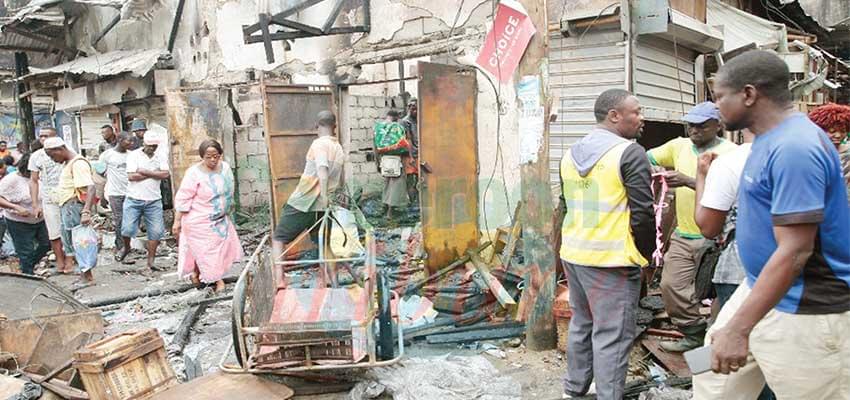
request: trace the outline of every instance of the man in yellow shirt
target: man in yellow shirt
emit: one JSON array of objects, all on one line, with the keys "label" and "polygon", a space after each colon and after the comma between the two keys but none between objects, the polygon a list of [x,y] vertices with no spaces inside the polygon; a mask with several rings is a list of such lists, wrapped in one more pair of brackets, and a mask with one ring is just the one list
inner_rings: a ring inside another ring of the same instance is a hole
[{"label": "man in yellow shirt", "polygon": [[707,324],[705,320],[699,313],[700,299],[695,298],[694,281],[698,267],[701,251],[707,244],[694,220],[696,172],[698,156],[707,151],[721,155],[735,149],[737,146],[721,137],[723,130],[718,109],[714,103],[705,102],[695,106],[683,119],[688,125],[688,138],[676,138],[648,152],[648,156],[652,165],[674,169],[663,174],[670,188],[675,188],[677,226],[670,240],[670,244],[664,259],[661,282],[661,288],[666,310],[672,321],[685,334],[685,338],[677,342],[663,342],[661,347],[670,352],[681,352],[702,346]]},{"label": "man in yellow shirt", "polygon": [[[72,230],[79,225],[88,225],[91,221],[91,216],[96,190],[92,175],[92,168],[86,159],[69,150],[62,139],[57,137],[51,137],[44,141],[44,148],[47,155],[55,162],[59,164],[64,164],[59,180],[59,185],[53,193],[55,203],[60,205],[62,230],[61,235],[65,254],[70,255],[74,253],[72,242]],[[94,280],[91,266],[78,265],[78,272],[82,275],[71,290],[77,290],[94,285]]]}]

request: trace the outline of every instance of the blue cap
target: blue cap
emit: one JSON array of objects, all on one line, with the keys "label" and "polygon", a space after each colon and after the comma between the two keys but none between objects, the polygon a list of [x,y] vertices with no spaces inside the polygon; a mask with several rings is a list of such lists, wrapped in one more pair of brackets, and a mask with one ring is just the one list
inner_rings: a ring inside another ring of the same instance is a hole
[{"label": "blue cap", "polygon": [[138,119],[136,119],[131,122],[131,131],[146,130],[147,130],[146,124],[144,120]]},{"label": "blue cap", "polygon": [[703,102],[693,107],[688,114],[685,115],[682,119],[683,121],[694,124],[701,124],[710,119],[721,120],[719,110],[713,102]]}]

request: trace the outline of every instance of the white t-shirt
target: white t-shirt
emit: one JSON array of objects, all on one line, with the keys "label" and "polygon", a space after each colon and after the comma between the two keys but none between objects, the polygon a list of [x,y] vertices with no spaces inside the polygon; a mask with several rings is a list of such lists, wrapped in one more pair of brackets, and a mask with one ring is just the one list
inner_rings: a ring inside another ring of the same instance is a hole
[{"label": "white t-shirt", "polygon": [[117,151],[114,148],[110,148],[100,155],[100,161],[104,162],[106,166],[106,176],[107,180],[104,191],[106,196],[126,196],[128,186],[127,163],[127,159],[130,151],[126,151],[122,153]]},{"label": "white t-shirt", "polygon": [[[159,170],[168,171],[168,162],[155,154],[153,157],[149,157],[143,152],[143,148],[140,149],[129,152],[126,163],[126,172],[128,175],[141,169],[151,171],[155,171]],[[129,181],[127,189],[126,196],[135,200],[150,201],[161,200],[160,180],[148,178],[141,181]]]},{"label": "white t-shirt", "polygon": [[30,172],[39,172],[39,193],[42,203],[49,204],[55,204],[53,192],[59,187],[60,178],[64,165],[54,162],[46,153],[42,148],[33,153],[29,161],[28,168]]},{"label": "white t-shirt", "polygon": [[706,177],[704,189],[700,204],[705,207],[721,211],[728,211],[737,203],[737,194],[741,175],[751,150],[751,143],[744,143],[732,151],[718,157],[712,164]]},{"label": "white t-shirt", "polygon": [[346,159],[346,155],[337,138],[330,136],[322,136],[313,141],[307,153],[305,168],[296,188],[288,199],[288,204],[298,210],[304,212],[323,211],[324,207],[319,200],[321,195],[320,182],[318,176],[319,167],[328,167],[328,190],[331,194],[340,186],[343,173],[343,166]]}]

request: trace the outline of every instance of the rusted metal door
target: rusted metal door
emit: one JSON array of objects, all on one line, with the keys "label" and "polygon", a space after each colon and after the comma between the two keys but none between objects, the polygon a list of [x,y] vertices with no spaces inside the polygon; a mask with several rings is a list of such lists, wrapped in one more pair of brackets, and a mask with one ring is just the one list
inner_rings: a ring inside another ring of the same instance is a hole
[{"label": "rusted metal door", "polygon": [[[187,169],[201,160],[198,151],[199,144],[209,138],[215,139],[226,146],[229,141],[223,138],[232,136],[233,130],[233,122],[231,114],[221,112],[228,109],[226,95],[222,95],[221,89],[180,89],[167,91],[165,98],[168,122],[168,133],[171,140],[170,163],[173,188],[178,188]],[[226,157],[235,157],[232,149],[225,149]]]},{"label": "rusted metal door", "polygon": [[421,198],[424,246],[428,254],[427,267],[432,271],[444,267],[478,245],[479,238],[478,219],[477,149],[475,100],[477,92],[475,72],[469,68],[421,62],[418,64],[419,120],[420,152],[421,161],[430,167],[430,172],[422,170],[422,183]]},{"label": "rusted metal door", "polygon": [[293,86],[264,83],[262,88],[264,103],[265,135],[269,153],[273,203],[272,212],[273,224],[277,223],[280,211],[297,185],[306,164],[306,154],[313,140],[318,137],[316,115],[322,111],[335,111],[332,88],[328,86]]}]

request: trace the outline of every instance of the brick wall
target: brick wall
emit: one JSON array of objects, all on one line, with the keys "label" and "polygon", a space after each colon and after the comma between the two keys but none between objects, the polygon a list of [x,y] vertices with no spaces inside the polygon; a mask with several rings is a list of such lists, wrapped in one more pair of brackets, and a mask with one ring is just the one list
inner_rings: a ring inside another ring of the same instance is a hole
[{"label": "brick wall", "polygon": [[351,95],[346,98],[344,114],[340,117],[342,121],[342,129],[348,133],[344,141],[348,155],[348,165],[346,173],[347,182],[352,191],[362,187],[364,194],[380,192],[383,187],[383,179],[380,175],[377,164],[374,157],[373,130],[375,122],[383,118],[389,109],[393,108],[404,113],[402,97],[362,96]]}]

